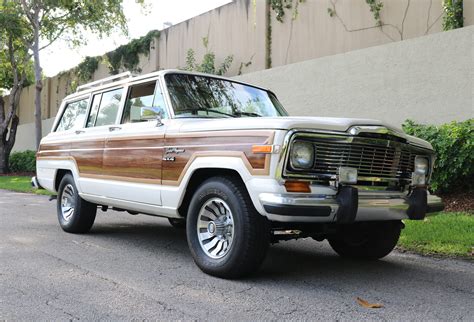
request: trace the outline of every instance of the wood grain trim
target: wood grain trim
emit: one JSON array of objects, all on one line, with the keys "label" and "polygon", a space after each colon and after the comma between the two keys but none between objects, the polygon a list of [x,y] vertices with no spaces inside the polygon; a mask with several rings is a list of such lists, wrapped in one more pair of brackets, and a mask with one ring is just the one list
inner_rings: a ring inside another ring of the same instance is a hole
[{"label": "wood grain trim", "polygon": [[[194,152],[187,161],[177,180],[168,180],[130,177],[119,176],[96,173],[81,172],[76,159],[72,156],[65,156],[41,155],[42,150],[38,154],[37,160],[66,160],[73,161],[77,170],[81,177],[97,179],[131,182],[151,184],[160,184],[174,186],[179,186],[192,163],[199,157],[229,157],[240,158],[251,175],[262,176],[269,175],[271,155],[265,154],[263,168],[254,168],[245,152],[241,151],[216,150],[214,151],[204,151]],[[245,131],[213,131],[194,133],[181,133],[166,135],[167,138],[171,138],[182,139],[187,138],[232,137],[236,136],[243,137],[267,137],[264,144],[273,144],[274,141],[275,131],[267,130],[255,130]],[[82,142],[87,146],[89,145],[90,149],[77,149],[51,150],[45,149],[44,152],[48,154],[55,152],[75,151],[78,152],[82,150],[96,150],[93,145],[99,143],[104,147],[104,140],[89,140]],[[118,138],[113,142],[121,141],[125,142],[136,139],[157,139],[166,137],[154,134],[154,135],[122,137]],[[176,146],[168,143],[165,147],[161,146],[151,146],[146,148],[153,149],[162,149],[168,147],[174,147]],[[124,147],[122,148],[111,148],[110,150],[144,149],[142,147]],[[80,141],[75,141],[72,143],[83,143]],[[109,150],[106,147],[104,151]]]},{"label": "wood grain trim", "polygon": [[183,169],[177,181],[169,180],[162,180],[162,185],[178,186],[180,185],[189,168],[197,157],[234,157],[242,159],[245,166],[252,175],[258,175],[263,176],[269,174],[270,162],[270,155],[265,155],[265,165],[263,169],[254,169],[250,163],[244,152],[238,151],[211,151],[207,152],[199,152],[193,153]]},{"label": "wood grain trim", "polygon": [[134,178],[130,178],[118,176],[114,176],[97,174],[91,174],[80,172],[76,160],[72,157],[49,156],[47,157],[37,157],[37,160],[43,160],[66,161],[70,161],[74,162],[75,166],[81,177],[86,178],[97,179],[110,180],[130,182],[140,183],[155,184],[161,184],[161,179],[154,179]]}]

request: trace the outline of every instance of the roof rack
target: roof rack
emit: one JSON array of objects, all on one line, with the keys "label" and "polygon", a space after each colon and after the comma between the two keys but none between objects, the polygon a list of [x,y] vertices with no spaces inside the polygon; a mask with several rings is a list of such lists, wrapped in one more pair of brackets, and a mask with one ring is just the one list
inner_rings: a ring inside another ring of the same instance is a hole
[{"label": "roof rack", "polygon": [[95,81],[82,85],[78,86],[75,93],[103,85],[126,78],[130,78],[134,76],[130,71],[129,71],[114,75],[113,75],[109,77]]}]

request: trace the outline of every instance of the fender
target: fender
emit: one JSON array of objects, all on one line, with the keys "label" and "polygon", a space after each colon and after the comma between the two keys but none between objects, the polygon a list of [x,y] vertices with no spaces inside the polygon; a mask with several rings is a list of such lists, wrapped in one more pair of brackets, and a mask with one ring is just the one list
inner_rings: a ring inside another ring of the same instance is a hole
[{"label": "fender", "polygon": [[78,181],[79,175],[78,168],[74,158],[70,157],[59,157],[56,159],[50,156],[48,157],[37,157],[37,177],[39,182],[41,186],[50,191],[57,192],[55,188],[55,184],[57,173],[61,170],[69,170],[73,175],[75,182],[77,188],[80,193],[82,193],[79,180]]},{"label": "fender", "polygon": [[163,187],[162,194],[163,206],[169,208],[178,209],[182,202],[186,191],[186,189],[193,174],[200,169],[217,168],[236,171],[238,173],[248,189],[250,187],[246,184],[254,177],[250,172],[244,160],[240,155],[236,154],[235,156],[199,156],[195,158],[186,170],[184,175],[178,186],[168,185],[164,184]]}]

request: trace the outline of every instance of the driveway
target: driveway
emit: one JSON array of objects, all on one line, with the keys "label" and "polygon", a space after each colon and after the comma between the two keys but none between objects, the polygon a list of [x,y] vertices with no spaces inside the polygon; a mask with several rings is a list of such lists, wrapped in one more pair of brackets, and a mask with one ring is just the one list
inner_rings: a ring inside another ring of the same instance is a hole
[{"label": "driveway", "polygon": [[[342,320],[366,319],[427,320],[472,320],[474,316],[474,262],[436,259],[394,252],[383,260],[369,263],[344,260],[335,255],[327,244],[307,239],[282,243],[272,246],[260,272],[248,279],[232,281],[215,278],[205,275],[195,266],[188,250],[184,231],[173,229],[165,219],[109,211],[105,213],[99,211],[93,230],[88,235],[76,235],[64,233],[57,224],[55,202],[49,202],[47,197],[9,192],[0,190],[0,320],[58,320],[71,319],[94,320],[166,319],[205,320],[319,319]],[[385,305],[379,309],[366,309],[357,304],[356,297]]]}]

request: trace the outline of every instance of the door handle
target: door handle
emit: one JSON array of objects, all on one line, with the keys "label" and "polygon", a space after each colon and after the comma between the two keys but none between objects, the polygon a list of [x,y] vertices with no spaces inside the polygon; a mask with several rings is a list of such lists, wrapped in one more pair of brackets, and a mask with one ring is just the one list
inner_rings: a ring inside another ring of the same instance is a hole
[{"label": "door handle", "polygon": [[86,132],[83,130],[77,130],[74,132],[78,135]]},{"label": "door handle", "polygon": [[109,130],[110,132],[114,131],[117,131],[123,129],[119,126],[111,126],[110,128],[109,126]]}]

